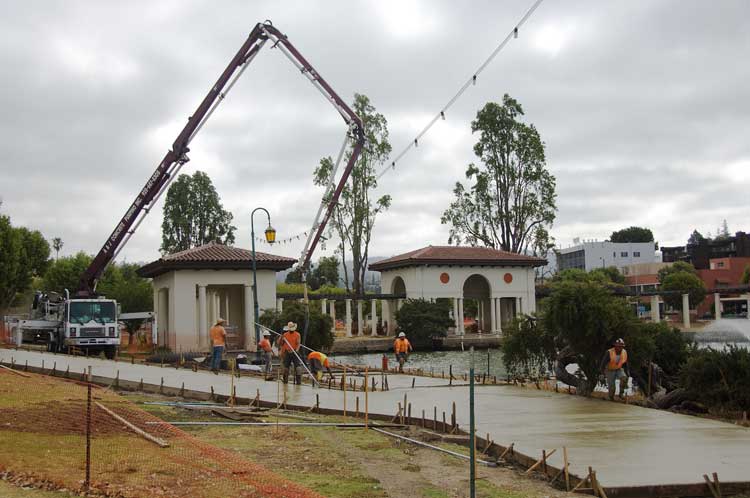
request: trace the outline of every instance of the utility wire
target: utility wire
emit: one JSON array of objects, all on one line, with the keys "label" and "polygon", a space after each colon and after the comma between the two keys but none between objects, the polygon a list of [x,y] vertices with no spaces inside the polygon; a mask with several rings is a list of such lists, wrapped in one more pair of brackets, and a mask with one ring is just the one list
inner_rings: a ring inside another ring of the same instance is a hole
[{"label": "utility wire", "polygon": [[394,170],[397,163],[411,150],[419,146],[419,141],[432,127],[439,120],[446,120],[446,111],[451,108],[456,101],[463,95],[468,88],[476,84],[478,77],[504,47],[513,39],[518,37],[519,28],[526,22],[544,0],[536,0],[534,4],[530,7],[521,19],[503,40],[460,88],[457,93],[453,96],[416,136],[390,163],[381,170],[377,177],[378,181],[389,171]]}]

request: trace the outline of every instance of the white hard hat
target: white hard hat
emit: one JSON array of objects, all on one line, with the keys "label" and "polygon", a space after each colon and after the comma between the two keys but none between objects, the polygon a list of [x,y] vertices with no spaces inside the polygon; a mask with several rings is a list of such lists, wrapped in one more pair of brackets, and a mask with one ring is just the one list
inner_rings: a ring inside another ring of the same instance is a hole
[{"label": "white hard hat", "polygon": [[399,333],[398,337],[406,337],[406,334],[404,332],[400,332],[402,333]]}]

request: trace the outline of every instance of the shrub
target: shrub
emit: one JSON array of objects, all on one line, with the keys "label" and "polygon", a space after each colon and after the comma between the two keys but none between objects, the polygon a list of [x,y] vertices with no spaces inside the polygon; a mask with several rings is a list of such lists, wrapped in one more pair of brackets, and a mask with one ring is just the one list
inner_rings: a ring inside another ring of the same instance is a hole
[{"label": "shrub", "polygon": [[531,316],[524,316],[514,319],[504,331],[500,347],[504,363],[509,375],[513,378],[521,380],[529,379],[534,380],[544,377],[552,368],[555,352],[554,338],[547,333],[543,325]]},{"label": "shrub", "polygon": [[[333,344],[334,338],[332,331],[332,320],[330,316],[322,314],[319,306],[315,306],[311,302],[309,312],[309,316],[307,336],[305,346],[315,350],[328,351]],[[290,321],[297,323],[299,332],[304,337],[304,330],[306,318],[305,304],[297,302],[285,303],[283,311],[269,310],[264,312],[260,317],[259,322],[263,325],[279,333],[281,333],[284,326]]]},{"label": "shrub", "polygon": [[422,299],[408,299],[399,310],[395,311],[395,318],[398,324],[398,332],[406,333],[414,349],[431,349],[433,337],[445,337],[449,326],[453,326],[453,320],[449,318],[449,307],[442,303],[435,303]]},{"label": "shrub", "polygon": [[680,385],[687,390],[689,396],[701,402],[710,408],[728,410],[750,411],[750,350],[733,345],[729,345],[721,351],[710,348],[694,350],[681,370],[680,377]]}]

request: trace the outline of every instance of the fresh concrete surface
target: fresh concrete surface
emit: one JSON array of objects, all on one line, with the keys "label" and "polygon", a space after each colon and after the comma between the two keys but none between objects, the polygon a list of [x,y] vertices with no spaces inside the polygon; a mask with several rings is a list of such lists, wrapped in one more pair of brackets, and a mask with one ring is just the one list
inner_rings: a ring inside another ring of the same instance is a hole
[{"label": "fresh concrete surface", "polygon": [[[481,437],[488,433],[493,440],[504,445],[515,442],[515,448],[528,455],[541,455],[541,450],[559,448],[549,463],[559,466],[561,462],[561,446],[567,446],[571,462],[571,472],[584,475],[588,466],[592,466],[604,486],[691,483],[701,482],[703,473],[717,472],[721,481],[742,481],[750,479],[750,429],[715,421],[605,401],[508,386],[478,386],[476,392],[477,432]],[[119,369],[119,379],[159,385],[163,376],[165,386],[179,388],[184,381],[186,389],[210,392],[212,385],[216,393],[228,395],[230,391],[230,376],[184,370],[38,352],[0,350],[0,362],[9,364],[12,356],[19,366],[28,361],[30,366],[51,368],[56,361],[58,372],[70,366],[71,371],[80,372],[90,365],[95,376],[114,378]],[[468,388],[464,386],[447,387],[447,380],[417,377],[415,389],[411,389],[412,376],[389,375],[390,391],[369,393],[370,412],[395,414],[397,404],[407,394],[414,417],[420,417],[423,408],[431,419],[435,405],[440,419],[444,410],[449,417],[452,401],[458,405],[458,422],[464,430],[468,428]],[[280,387],[287,392],[287,403],[312,406],[318,393],[322,407],[342,409],[343,391],[291,385]],[[238,397],[253,397],[259,388],[262,400],[277,400],[277,383],[244,377],[235,381]],[[357,395],[360,399],[360,409],[364,406],[364,392],[347,392],[347,408],[352,410]]]}]

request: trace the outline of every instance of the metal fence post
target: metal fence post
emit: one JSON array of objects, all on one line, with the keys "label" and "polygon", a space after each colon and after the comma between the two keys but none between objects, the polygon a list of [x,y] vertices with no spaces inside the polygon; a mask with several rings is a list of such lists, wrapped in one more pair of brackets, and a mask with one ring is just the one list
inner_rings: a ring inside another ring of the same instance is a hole
[{"label": "metal fence post", "polygon": [[476,444],[475,425],[474,400],[475,366],[474,347],[472,346],[470,351],[471,357],[469,378],[470,376],[469,393],[470,425],[470,498],[476,498],[476,485],[475,481],[476,475],[476,461],[475,448]]},{"label": "metal fence post", "polygon": [[92,369],[90,365],[88,368],[87,383],[87,400],[86,423],[86,437],[85,474],[84,489],[88,490],[90,486],[90,475],[91,453],[91,411],[92,391],[91,387],[92,375]]}]

